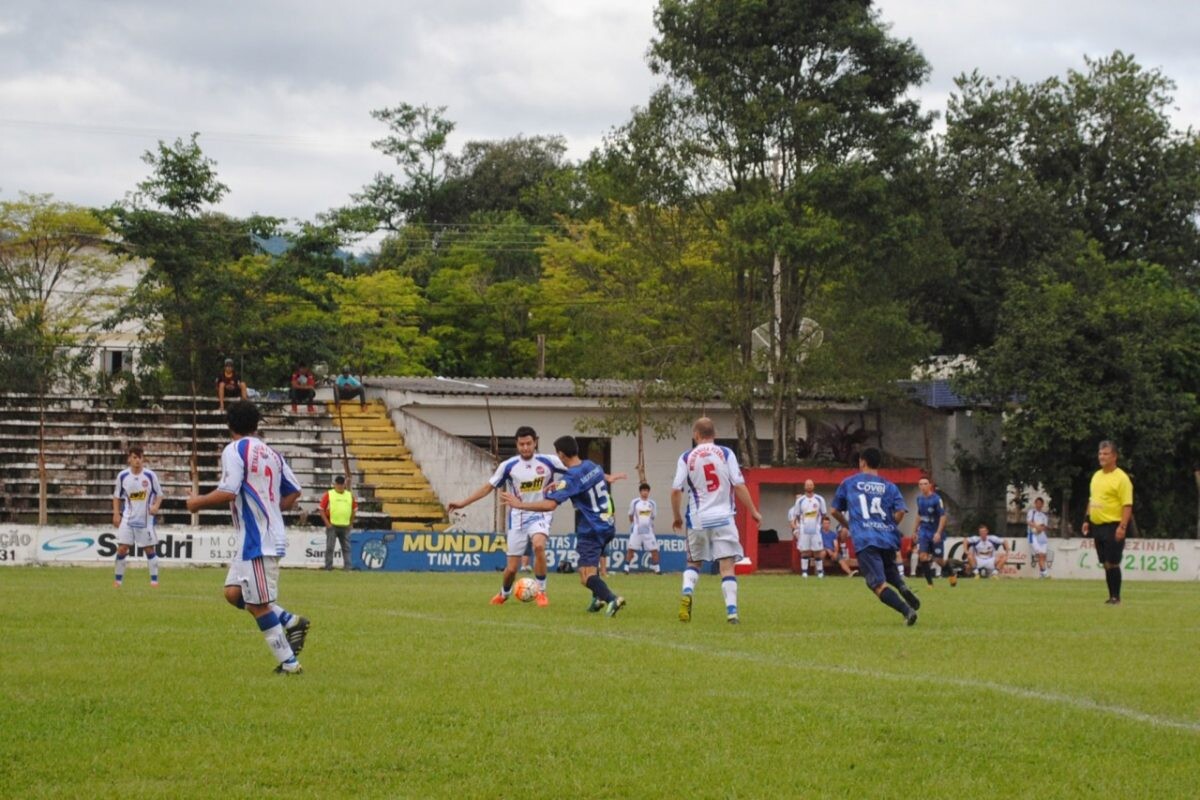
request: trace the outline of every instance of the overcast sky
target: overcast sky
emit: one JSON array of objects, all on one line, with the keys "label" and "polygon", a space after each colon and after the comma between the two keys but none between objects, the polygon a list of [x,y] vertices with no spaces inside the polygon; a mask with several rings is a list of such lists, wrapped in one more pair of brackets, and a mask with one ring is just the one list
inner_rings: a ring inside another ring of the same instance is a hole
[{"label": "overcast sky", "polygon": [[[220,0],[186,4],[156,0],[0,0],[0,199],[14,199],[20,191],[49,192],[68,202],[102,206],[120,198],[148,173],[139,156],[157,142],[201,131],[201,145],[231,189],[222,209],[236,216],[256,212],[303,219],[341,203],[390,162],[368,146],[385,130],[368,112],[403,101],[448,106],[447,116],[458,123],[453,150],[469,139],[545,134],[565,135],[573,157],[582,157],[647,98],[655,82],[644,59],[653,31],[654,0],[325,0]],[[931,3],[927,0],[884,0],[875,4],[896,35],[914,40],[932,66],[932,76],[920,93],[927,110],[943,110],[955,76],[975,68],[986,74],[1032,81],[1084,67],[1083,55],[1101,56],[1120,48],[1175,79],[1178,127],[1200,127],[1200,4],[1178,0],[1085,0]]]}]

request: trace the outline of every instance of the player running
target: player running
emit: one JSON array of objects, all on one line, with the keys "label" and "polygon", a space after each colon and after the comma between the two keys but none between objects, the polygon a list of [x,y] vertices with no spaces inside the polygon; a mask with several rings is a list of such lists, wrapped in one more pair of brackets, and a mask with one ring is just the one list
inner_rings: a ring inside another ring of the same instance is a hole
[{"label": "player running", "polygon": [[187,509],[192,512],[207,508],[227,506],[231,509],[238,538],[238,559],[231,562],[225,583],[224,596],[230,604],[251,613],[278,663],[275,673],[285,675],[299,675],[302,670],[296,656],[303,648],[309,625],[307,618],[291,614],[276,603],[280,562],[286,551],[287,541],[282,512],[293,507],[302,494],[298,482],[283,457],[256,437],[260,416],[257,406],[247,401],[238,401],[229,405],[227,417],[232,440],[222,452],[222,477],[217,488],[207,494],[187,497]]},{"label": "player running", "polygon": [[651,571],[660,574],[660,553],[654,529],[654,523],[657,513],[656,502],[649,497],[651,488],[649,484],[644,482],[639,485],[639,496],[631,502],[628,515],[631,526],[624,570],[628,574],[632,563],[636,565],[636,550],[650,551]]},{"label": "player running", "polygon": [[693,423],[692,433],[695,446],[681,454],[672,486],[673,529],[678,533],[684,530],[682,500],[686,491],[689,503],[686,534],[687,564],[683,574],[679,616],[680,622],[690,622],[694,592],[699,579],[701,562],[717,560],[722,580],[722,592],[725,603],[727,622],[739,625],[738,589],[734,564],[744,556],[734,518],[734,497],[743,502],[756,522],[762,519],[750,496],[733,450],[715,444],[715,427],[711,419],[702,416]]},{"label": "player running", "polygon": [[551,513],[562,503],[571,500],[575,510],[575,526],[577,537],[578,570],[580,581],[592,594],[592,600],[586,611],[597,612],[604,609],[609,617],[615,616],[626,604],[625,598],[614,594],[599,574],[599,566],[605,557],[605,549],[615,536],[614,513],[610,481],[625,478],[623,473],[609,476],[594,462],[580,458],[577,440],[570,435],[555,439],[554,445],[558,458],[567,468],[561,479],[553,484],[543,499],[527,500],[522,496],[505,491],[500,496],[503,502],[514,510]]},{"label": "player running", "polygon": [[151,587],[157,587],[159,562],[156,547],[155,517],[162,502],[162,492],[156,473],[144,467],[144,451],[141,446],[133,445],[128,448],[127,457],[128,468],[121,471],[116,478],[112,500],[113,524],[117,529],[118,548],[115,558],[114,586],[118,588],[122,586],[128,553],[131,546],[140,548],[147,559]]},{"label": "player running", "polygon": [[943,573],[948,579],[952,587],[957,584],[957,578],[953,570],[947,564],[944,553],[945,531],[948,519],[944,503],[928,478],[923,477],[918,482],[919,492],[917,503],[918,575],[923,575],[929,585],[933,586],[933,564],[937,563]]},{"label": "player running", "polygon": [[907,510],[898,488],[877,473],[883,458],[881,452],[874,447],[864,449],[857,460],[860,472],[843,480],[834,497],[832,514],[838,522],[849,527],[860,571],[869,587],[881,601],[902,615],[909,626],[916,624],[920,601],[905,583],[896,563],[896,551],[900,544],[899,525]]}]

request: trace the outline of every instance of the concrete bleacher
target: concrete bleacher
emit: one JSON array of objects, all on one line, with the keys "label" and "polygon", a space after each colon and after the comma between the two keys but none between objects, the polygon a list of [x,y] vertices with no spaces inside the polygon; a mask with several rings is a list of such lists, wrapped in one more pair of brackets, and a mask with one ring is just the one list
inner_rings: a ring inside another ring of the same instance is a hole
[{"label": "concrete bleacher", "polygon": [[[145,399],[139,408],[116,408],[111,398],[77,395],[48,397],[43,404],[33,395],[0,394],[0,522],[37,523],[39,502],[38,452],[39,420],[43,420],[47,482],[47,511],[49,524],[111,524],[113,483],[118,472],[126,465],[126,446],[139,443],[146,451],[146,465],[157,473],[165,495],[160,521],[172,525],[192,524],[193,518],[184,506],[184,498],[193,490],[192,471],[193,438],[199,490],[206,493],[217,485],[220,472],[220,455],[230,436],[215,398],[170,397]],[[335,418],[323,403],[315,413],[292,414],[288,403],[257,401],[264,417],[259,431],[265,441],[284,455],[304,490],[301,502],[306,523],[320,524],[315,506],[335,475],[343,473],[343,436]],[[396,508],[392,475],[418,473],[408,452],[381,440],[377,448],[368,448],[369,459],[360,459],[350,452],[350,480],[359,501],[357,528],[428,527],[436,521],[437,498],[417,489],[406,501],[420,512],[415,520],[394,513],[410,506]],[[203,510],[197,517],[199,524],[230,524],[227,510]],[[373,480],[384,480],[386,496],[378,496]]]}]

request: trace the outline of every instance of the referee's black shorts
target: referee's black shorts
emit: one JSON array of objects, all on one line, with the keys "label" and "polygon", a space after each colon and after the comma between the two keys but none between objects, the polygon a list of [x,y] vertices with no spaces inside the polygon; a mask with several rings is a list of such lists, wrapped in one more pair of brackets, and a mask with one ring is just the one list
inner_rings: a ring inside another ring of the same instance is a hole
[{"label": "referee's black shorts", "polygon": [[1094,523],[1089,523],[1089,532],[1094,541],[1098,563],[1103,564],[1114,564],[1119,566],[1122,560],[1125,543],[1125,538],[1118,540],[1115,535],[1119,523],[1112,522],[1100,524]]}]

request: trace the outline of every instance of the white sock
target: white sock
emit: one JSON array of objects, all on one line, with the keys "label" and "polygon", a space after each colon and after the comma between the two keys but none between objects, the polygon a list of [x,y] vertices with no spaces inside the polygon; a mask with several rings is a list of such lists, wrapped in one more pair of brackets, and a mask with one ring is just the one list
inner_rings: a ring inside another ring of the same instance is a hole
[{"label": "white sock", "polygon": [[823,560],[817,558],[816,563],[816,572],[818,577],[823,577],[824,573]]},{"label": "white sock", "polygon": [[697,584],[699,577],[699,571],[691,567],[687,567],[683,573],[682,584],[682,594],[692,594]]},{"label": "white sock", "polygon": [[127,557],[118,556],[116,557],[115,576],[115,580],[120,581],[122,580],[125,572]]},{"label": "white sock", "polygon": [[801,557],[801,573],[806,576],[808,573],[809,559],[805,557]]},{"label": "white sock", "polygon": [[539,578],[541,579],[536,579],[538,583],[540,592],[545,593],[547,586],[547,578]]},{"label": "white sock", "polygon": [[735,577],[722,578],[722,593],[727,609],[731,607],[737,609],[738,593],[738,588],[737,581]]},{"label": "white sock", "polygon": [[660,573],[660,565],[656,563],[651,565],[651,571],[655,573]]},{"label": "white sock", "polygon": [[279,663],[282,663],[294,658],[294,653],[288,641],[282,625],[278,623],[273,627],[262,632],[268,646]]},{"label": "white sock", "polygon": [[155,555],[147,559],[150,573],[150,580],[156,582],[158,578],[159,557],[155,554]]}]

